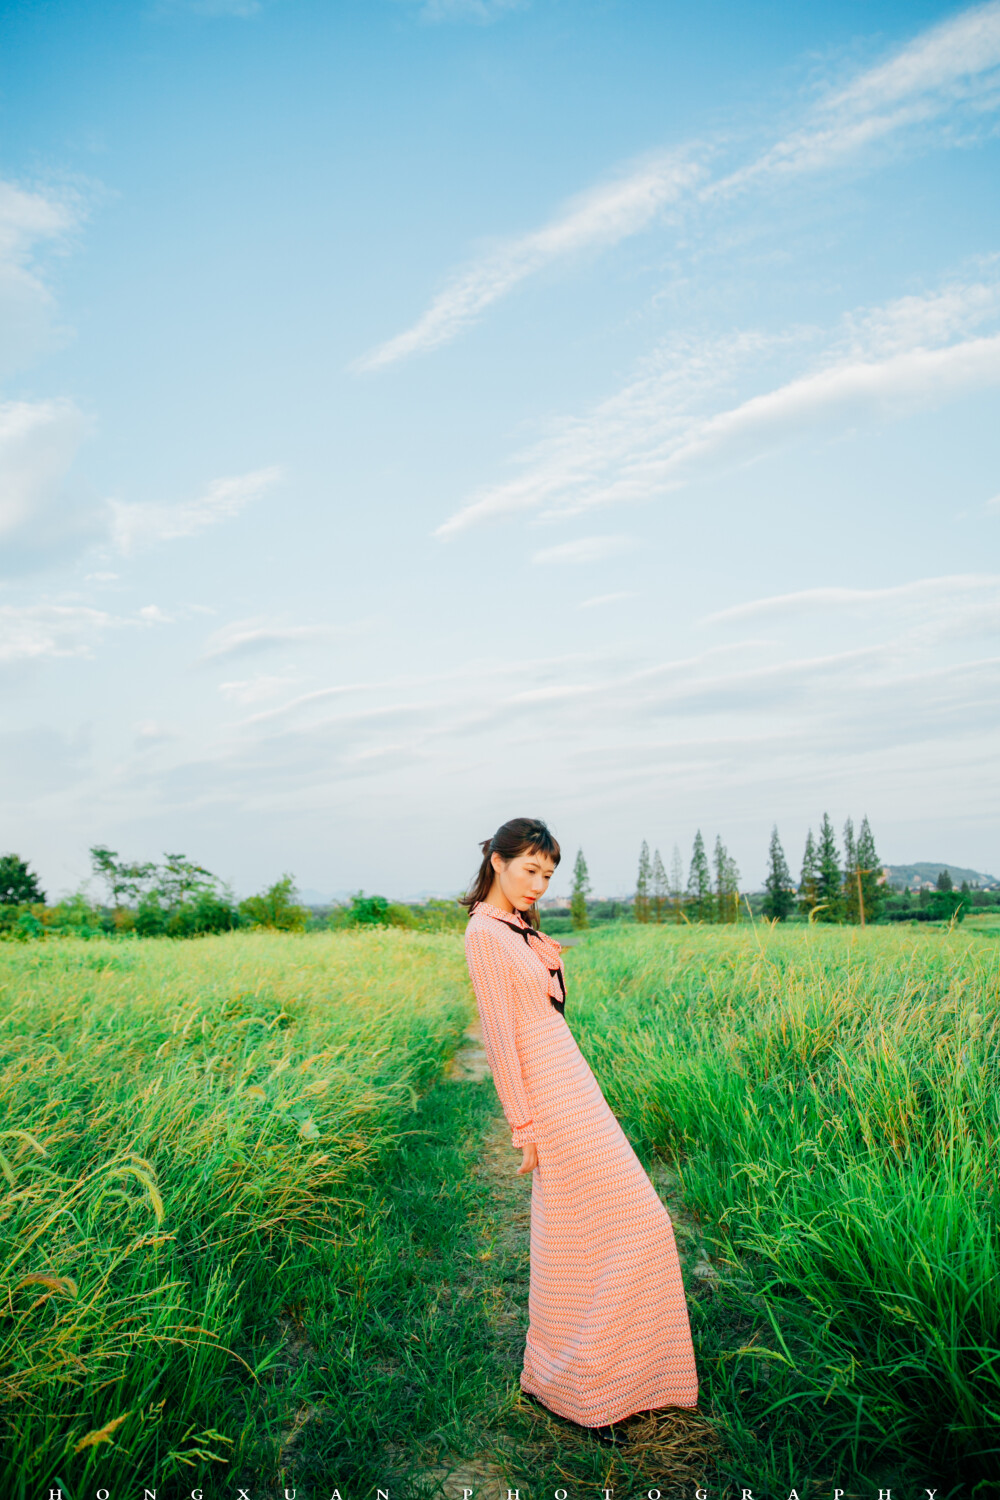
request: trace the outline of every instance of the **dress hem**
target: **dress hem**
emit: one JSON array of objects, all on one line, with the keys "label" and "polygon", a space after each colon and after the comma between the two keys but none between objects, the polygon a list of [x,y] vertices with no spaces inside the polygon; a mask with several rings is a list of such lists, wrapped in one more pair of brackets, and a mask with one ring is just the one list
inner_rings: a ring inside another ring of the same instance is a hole
[{"label": "dress hem", "polygon": [[634,1398],[627,1399],[618,1406],[605,1407],[596,1418],[582,1420],[577,1407],[576,1414],[566,1404],[561,1407],[545,1394],[525,1383],[522,1377],[520,1384],[521,1390],[533,1396],[552,1412],[584,1427],[599,1427],[623,1420],[630,1415],[649,1410],[658,1410],[668,1407],[676,1407],[687,1410],[697,1410],[697,1395],[692,1402],[666,1402],[660,1401],[653,1405],[633,1406]]}]

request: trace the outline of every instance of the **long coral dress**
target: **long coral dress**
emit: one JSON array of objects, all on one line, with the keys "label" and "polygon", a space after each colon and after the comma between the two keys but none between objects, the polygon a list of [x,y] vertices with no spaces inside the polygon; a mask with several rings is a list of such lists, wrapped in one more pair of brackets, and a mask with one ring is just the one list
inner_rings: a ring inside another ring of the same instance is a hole
[{"label": "long coral dress", "polygon": [[685,1295],[671,1220],[573,1037],[560,1008],[565,990],[559,945],[514,914],[480,901],[471,911],[464,948],[481,1017],[485,1049],[514,1146],[536,1142],[538,1163],[532,1174],[530,1249],[529,1323],[520,1385],[554,1412],[584,1426],[603,1426],[636,1412],[665,1406],[696,1407],[698,1382]]}]

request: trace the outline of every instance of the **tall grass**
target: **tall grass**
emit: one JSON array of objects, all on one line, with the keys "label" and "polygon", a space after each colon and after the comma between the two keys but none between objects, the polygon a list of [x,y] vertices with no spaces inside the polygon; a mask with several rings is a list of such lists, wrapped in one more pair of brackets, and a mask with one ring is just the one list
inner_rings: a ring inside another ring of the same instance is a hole
[{"label": "tall grass", "polygon": [[1000,945],[959,931],[771,929],[638,929],[588,940],[571,958],[575,1028],[613,1107],[642,1146],[659,1151],[675,1165],[685,1202],[702,1216],[730,1270],[717,1295],[735,1297],[756,1327],[740,1350],[706,1347],[706,1392],[726,1415],[735,1449],[778,1484],[812,1472],[846,1473],[903,1460],[948,1477],[982,1481],[1000,1472],[1000,1278],[997,1165],[1000,1118]]},{"label": "tall grass", "polygon": [[398,1148],[412,1111],[457,1045],[471,1010],[461,945],[451,938],[389,932],[309,937],[231,934],[187,944],[68,941],[0,949],[0,1241],[2,1245],[0,1388],[6,1494],[35,1493],[58,1480],[74,1495],[93,1482],[156,1474],[162,1481],[228,1462],[253,1425],[244,1396],[276,1358],[280,1339],[264,1328],[289,1292],[281,1277],[300,1247],[335,1246],[355,1233],[363,1195]]}]

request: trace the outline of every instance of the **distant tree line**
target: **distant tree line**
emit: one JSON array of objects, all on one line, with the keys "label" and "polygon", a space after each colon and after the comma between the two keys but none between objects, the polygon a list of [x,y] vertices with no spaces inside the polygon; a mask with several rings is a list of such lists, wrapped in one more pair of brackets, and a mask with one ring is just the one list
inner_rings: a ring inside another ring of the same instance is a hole
[{"label": "distant tree line", "polygon": [[[635,893],[630,903],[600,902],[599,920],[629,915],[638,923],[661,923],[668,920],[732,923],[738,921],[739,901],[739,867],[717,835],[710,862],[700,829],[696,834],[686,883],[680,850],[674,845],[669,874],[657,848],[651,856],[648,841],[642,841]],[[583,850],[578,850],[575,863],[570,909],[573,928],[581,929],[589,926],[594,904],[587,901],[590,890],[589,872]]]},{"label": "distant tree line", "polygon": [[117,851],[100,844],[89,848],[93,876],[104,886],[105,901],[91,900],[83,890],[49,905],[31,867],[17,853],[0,856],[0,936],[27,938],[63,934],[185,938],[252,927],[299,931],[306,927],[311,913],[298,902],[293,876],[287,874],[261,893],[237,902],[230,888],[217,876],[182,853],[165,853],[162,863],[123,860]]},{"label": "distant tree line", "polygon": [[[668,873],[660,853],[644,840],[640,850],[634,896],[620,914],[639,923],[686,922],[733,923],[739,919],[741,898],[748,915],[757,912],[771,920],[803,919],[812,922],[857,924],[901,920],[960,920],[973,904],[991,904],[986,892],[975,896],[964,883],[962,891],[954,891],[947,870],[938,878],[938,891],[896,894],[886,885],[868,817],[863,817],[856,833],[851,817],[844,824],[842,846],[838,842],[830,817],[824,812],[817,837],[808,829],[798,883],[794,882],[776,825],[771,832],[763,896],[740,895],[738,867],[718,835],[710,858],[700,829],[696,832],[686,876],[680,851],[675,844]],[[570,908],[572,927],[579,929],[590,925],[596,904],[588,900],[590,881],[583,850],[577,851]]]},{"label": "distant tree line", "polygon": [[[1000,904],[1000,893],[970,890],[965,880],[957,891],[947,870],[940,872],[935,890],[897,892],[885,885],[868,818],[863,817],[856,835],[852,819],[846,819],[840,848],[830,818],[824,813],[817,838],[808,830],[798,885],[793,881],[776,825],[771,832],[764,892],[741,895],[739,869],[718,835],[710,858],[700,828],[695,834],[688,871],[675,844],[667,871],[659,850],[642,841],[634,895],[629,899],[593,900],[587,863],[582,848],[576,852],[568,917],[544,912],[544,926],[553,933],[613,921],[731,923],[739,920],[741,898],[750,916],[758,912],[771,920],[866,924],[877,921],[961,921],[970,909]],[[389,927],[434,932],[463,931],[468,914],[454,899],[440,898],[421,903],[401,903],[359,890],[346,902],[311,908],[302,904],[290,873],[260,892],[238,902],[225,882],[181,853],[165,853],[161,863],[124,860],[117,851],[101,844],[90,847],[92,873],[104,885],[106,901],[94,902],[82,890],[50,905],[31,866],[15,852],[0,856],[0,938],[26,939],[61,934],[185,938],[240,929],[307,930]]]},{"label": "distant tree line", "polygon": [[463,930],[467,913],[457,902],[438,898],[416,906],[393,903],[379,895],[354,894],[347,903],[316,909],[301,904],[293,876],[289,873],[260,892],[237,902],[229,886],[213,873],[180,853],[166,853],[161,863],[126,860],[106,845],[94,845],[89,850],[93,875],[104,888],[105,901],[94,901],[83,890],[50,905],[32,867],[15,852],[0,856],[0,938],[27,940],[48,935],[163,937],[186,938],[241,929],[265,929],[297,932],[330,928],[400,927],[428,931]]}]

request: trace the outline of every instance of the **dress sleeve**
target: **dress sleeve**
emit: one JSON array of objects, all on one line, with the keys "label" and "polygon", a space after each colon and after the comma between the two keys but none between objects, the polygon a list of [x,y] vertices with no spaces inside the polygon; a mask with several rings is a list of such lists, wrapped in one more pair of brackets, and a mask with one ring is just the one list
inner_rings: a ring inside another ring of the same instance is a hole
[{"label": "dress sleeve", "polygon": [[479,929],[466,932],[466,955],[482,1023],[485,1050],[501,1105],[512,1130],[512,1145],[521,1146],[537,1140],[533,1127],[532,1110],[525,1089],[515,1039],[514,1004],[510,970],[500,946],[493,935]]}]

